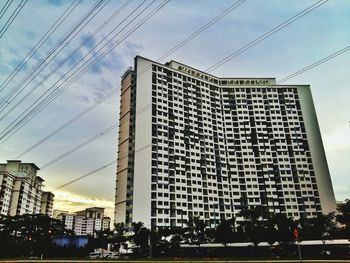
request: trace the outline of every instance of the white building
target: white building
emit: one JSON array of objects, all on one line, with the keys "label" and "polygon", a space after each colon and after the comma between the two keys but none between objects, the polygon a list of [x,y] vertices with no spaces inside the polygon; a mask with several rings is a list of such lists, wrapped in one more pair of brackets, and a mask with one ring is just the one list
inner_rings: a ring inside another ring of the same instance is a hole
[{"label": "white building", "polygon": [[141,221],[148,226],[181,226],[189,216],[198,216],[205,220],[208,226],[214,226],[223,218],[235,217],[238,222],[244,219],[239,217],[240,210],[258,206],[262,206],[265,212],[283,213],[296,219],[302,216],[312,217],[321,212],[326,213],[336,210],[334,194],[309,85],[276,85],[275,78],[220,78],[179,63],[172,61],[164,65],[141,57],[136,57],[134,69],[130,69],[122,76],[118,154],[115,206],[115,221],[127,223]]},{"label": "white building", "polygon": [[6,171],[0,171],[0,214],[3,215],[8,215],[10,211],[11,200],[13,189],[15,177],[8,172]]},{"label": "white building", "polygon": [[102,229],[100,230],[110,230],[110,228],[111,218],[109,217],[103,217],[102,220]]},{"label": "white building", "polygon": [[49,211],[53,203],[53,194],[49,192],[46,192],[50,198],[46,198],[44,204],[42,203],[43,193],[42,188],[44,180],[36,174],[39,169],[34,163],[23,163],[18,160],[10,160],[4,164],[0,164],[0,184],[1,182],[0,191],[0,213],[4,215],[11,215],[9,216],[28,214],[38,214],[42,212],[41,210],[43,204],[45,206],[45,211]]},{"label": "white building", "polygon": [[70,230],[74,230],[75,219],[75,215],[73,214],[62,214],[56,219],[59,219],[63,221],[65,225],[66,229]]}]

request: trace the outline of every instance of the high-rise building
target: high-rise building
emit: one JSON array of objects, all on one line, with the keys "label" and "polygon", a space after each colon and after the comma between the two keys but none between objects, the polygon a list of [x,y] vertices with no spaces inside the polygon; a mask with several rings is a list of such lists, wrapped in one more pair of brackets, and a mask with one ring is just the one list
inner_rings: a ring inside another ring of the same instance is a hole
[{"label": "high-rise building", "polygon": [[[38,214],[43,213],[49,215],[51,209],[53,204],[53,194],[49,192],[44,192],[44,203],[43,200],[43,195],[42,186],[44,180],[36,174],[39,169],[34,163],[23,163],[18,160],[10,160],[6,162],[8,163],[0,164],[0,214],[14,216],[14,215],[31,214]],[[41,210],[45,208],[45,211]]]},{"label": "high-rise building", "polygon": [[303,217],[312,217],[320,213],[327,213],[336,210],[335,199],[312,97],[309,85],[276,85],[275,78],[220,78],[174,61],[162,64],[137,56],[135,60],[134,68],[129,68],[122,77],[121,85],[120,118],[115,207],[115,221],[127,223],[141,221],[148,226],[180,226],[191,216],[200,216],[208,226],[214,226],[223,218],[235,217],[238,223],[245,219],[240,216],[240,210],[260,206],[266,212],[283,213],[296,219]]}]

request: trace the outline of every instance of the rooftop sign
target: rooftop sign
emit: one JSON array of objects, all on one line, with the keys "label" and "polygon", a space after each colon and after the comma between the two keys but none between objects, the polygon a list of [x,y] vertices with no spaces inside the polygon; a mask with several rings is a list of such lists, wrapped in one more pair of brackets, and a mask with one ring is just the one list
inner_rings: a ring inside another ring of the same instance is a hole
[{"label": "rooftop sign", "polygon": [[274,85],[275,83],[275,79],[271,78],[264,78],[260,79],[256,78],[251,79],[247,78],[225,78],[223,79],[214,77],[208,74],[181,65],[182,66],[178,66],[178,70],[186,73],[198,78],[200,78],[206,81],[223,86],[265,86]]}]

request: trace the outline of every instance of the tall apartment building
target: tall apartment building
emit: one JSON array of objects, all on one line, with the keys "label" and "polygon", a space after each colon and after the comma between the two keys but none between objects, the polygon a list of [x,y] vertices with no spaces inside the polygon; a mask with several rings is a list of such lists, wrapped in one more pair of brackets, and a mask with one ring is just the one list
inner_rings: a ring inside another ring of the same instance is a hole
[{"label": "tall apartment building", "polygon": [[44,192],[51,197],[47,199],[42,203],[43,197],[43,193],[42,188],[44,180],[36,174],[39,169],[34,163],[23,163],[18,160],[10,160],[6,162],[8,163],[0,164],[0,214],[13,216],[16,215],[45,213],[41,210],[45,207],[45,211],[50,212],[50,206],[52,209],[53,201],[53,194],[49,192]]},{"label": "tall apartment building", "polygon": [[260,206],[267,212],[282,213],[297,219],[303,216],[312,217],[319,213],[327,213],[336,210],[334,194],[313,102],[309,85],[276,85],[275,78],[220,78],[174,61],[162,64],[137,56],[135,60],[134,68],[129,68],[121,80],[120,120],[115,205],[115,221],[127,223],[141,221],[148,226],[182,226],[189,216],[200,216],[208,226],[214,226],[223,218],[235,217],[238,222],[244,220],[240,215],[240,210]]}]

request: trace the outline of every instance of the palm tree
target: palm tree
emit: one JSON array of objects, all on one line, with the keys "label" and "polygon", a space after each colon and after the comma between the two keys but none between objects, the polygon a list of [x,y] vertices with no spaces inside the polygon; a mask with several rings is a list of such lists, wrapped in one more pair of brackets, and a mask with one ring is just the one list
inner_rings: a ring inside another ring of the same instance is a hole
[{"label": "palm tree", "polygon": [[127,240],[126,234],[128,230],[127,226],[122,222],[120,223],[114,224],[115,229],[114,232],[112,239],[113,243],[116,244],[117,244],[118,250],[121,246],[121,244],[125,243]]}]

